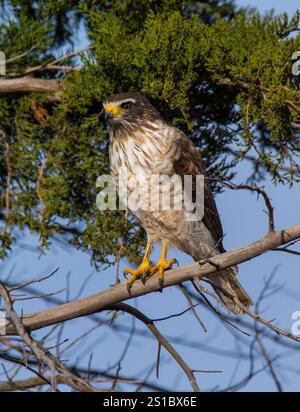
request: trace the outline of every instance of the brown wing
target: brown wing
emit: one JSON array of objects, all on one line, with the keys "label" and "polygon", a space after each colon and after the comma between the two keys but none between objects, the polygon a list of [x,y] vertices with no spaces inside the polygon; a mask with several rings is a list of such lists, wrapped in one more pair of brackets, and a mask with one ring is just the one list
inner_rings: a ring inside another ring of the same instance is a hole
[{"label": "brown wing", "polygon": [[[175,173],[183,177],[185,175],[193,175],[191,176],[202,175],[207,176],[202,160],[196,148],[190,139],[181,131],[177,128],[176,139],[177,150],[175,159],[173,163]],[[219,250],[223,253],[225,250],[222,245],[223,233],[222,226],[213,195],[209,184],[209,180],[205,178],[204,195],[204,213],[203,222],[209,230],[218,246]],[[193,192],[195,189],[195,181],[193,187]],[[193,193],[193,199],[195,199],[195,193]]]}]

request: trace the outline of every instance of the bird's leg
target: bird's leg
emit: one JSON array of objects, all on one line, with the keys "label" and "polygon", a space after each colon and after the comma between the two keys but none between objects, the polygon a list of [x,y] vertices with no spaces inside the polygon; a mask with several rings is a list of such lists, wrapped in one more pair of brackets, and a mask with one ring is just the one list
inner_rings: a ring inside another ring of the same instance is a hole
[{"label": "bird's leg", "polygon": [[137,278],[141,278],[142,282],[145,283],[146,278],[151,268],[150,260],[150,256],[152,248],[152,242],[148,239],[143,259],[141,263],[137,269],[133,269],[125,268],[124,271],[124,275],[129,274],[132,276],[128,279],[127,286],[129,293],[133,283],[135,282]]},{"label": "bird's leg", "polygon": [[167,256],[168,244],[166,241],[162,241],[162,250],[160,258],[155,266],[151,268],[149,272],[149,276],[151,276],[158,272],[159,282],[162,290],[163,287],[164,279],[164,272],[169,269],[176,263],[178,264],[177,260],[173,258],[168,262],[167,260]]}]

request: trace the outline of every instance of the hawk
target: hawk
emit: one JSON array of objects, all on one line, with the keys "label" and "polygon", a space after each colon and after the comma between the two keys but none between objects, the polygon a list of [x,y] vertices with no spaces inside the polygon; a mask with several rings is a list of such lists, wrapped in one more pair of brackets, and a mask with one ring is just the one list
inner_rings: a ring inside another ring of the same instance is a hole
[{"label": "hawk", "polygon": [[[139,93],[120,93],[109,97],[102,102],[109,126],[109,152],[111,172],[117,185],[120,175],[125,169],[129,176],[142,175],[142,180],[137,181],[128,179],[128,193],[139,191],[142,197],[145,193],[145,188],[153,175],[181,176],[182,180],[185,175],[198,176],[207,176],[200,156],[196,148],[189,138],[179,129],[166,122],[159,113],[144,96]],[[201,219],[193,220],[188,219],[184,209],[180,210],[171,209],[167,210],[148,208],[138,208],[132,211],[145,230],[148,238],[144,256],[139,267],[135,269],[125,269],[123,273],[131,275],[128,281],[128,290],[139,277],[144,283],[146,278],[157,273],[161,287],[163,284],[164,272],[172,267],[177,259],[166,260],[169,245],[183,251],[197,261],[225,252],[222,242],[223,234],[221,222],[207,177],[204,181],[204,213]],[[212,285],[225,307],[235,313],[242,313],[241,309],[235,300],[248,307],[252,304],[251,300],[236,278],[238,268],[232,267],[217,272],[204,279]],[[150,256],[153,242],[162,242],[162,250],[160,258],[154,266],[151,265]]]}]

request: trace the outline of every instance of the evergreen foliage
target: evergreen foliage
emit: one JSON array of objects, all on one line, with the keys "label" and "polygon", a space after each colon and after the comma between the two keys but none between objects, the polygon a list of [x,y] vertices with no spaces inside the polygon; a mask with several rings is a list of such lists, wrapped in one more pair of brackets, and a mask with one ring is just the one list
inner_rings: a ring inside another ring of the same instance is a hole
[{"label": "evergreen foliage", "polygon": [[128,0],[106,1],[48,1],[1,0],[0,49],[6,53],[8,78],[19,78],[30,68],[53,61],[63,46],[71,46],[79,26],[86,28],[92,47],[89,51],[62,61],[60,65],[79,65],[82,70],[69,70],[40,68],[31,75],[39,78],[61,80],[60,96],[50,93],[7,93],[0,96],[0,193],[2,229],[0,257],[4,258],[20,230],[28,229],[40,237],[41,251],[48,247],[52,238],[59,235],[76,247],[90,252],[94,262],[102,267],[112,264],[122,255],[136,262],[144,243],[144,234],[132,217],[126,218],[123,212],[100,212],[96,206],[96,178],[109,172],[107,130],[101,114],[101,100],[112,93],[139,90],[149,98],[166,119],[182,128],[193,140],[200,150],[211,175],[233,177],[236,163],[250,157],[253,164],[253,174],[249,177],[258,183],[268,172],[276,183],[293,184],[299,182],[299,132],[300,128],[299,77],[293,76],[291,58],[294,51],[300,50],[299,13],[290,20],[284,15],[276,18],[270,14],[263,17],[251,10],[238,10],[231,1]]}]

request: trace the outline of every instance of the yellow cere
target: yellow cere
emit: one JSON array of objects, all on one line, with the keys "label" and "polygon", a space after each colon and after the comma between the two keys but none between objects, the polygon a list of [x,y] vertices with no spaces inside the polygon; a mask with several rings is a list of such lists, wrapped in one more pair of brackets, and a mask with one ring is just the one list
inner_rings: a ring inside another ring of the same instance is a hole
[{"label": "yellow cere", "polygon": [[119,116],[120,114],[120,110],[118,106],[117,105],[109,104],[104,107],[105,109],[105,111],[109,112],[114,116]]}]

